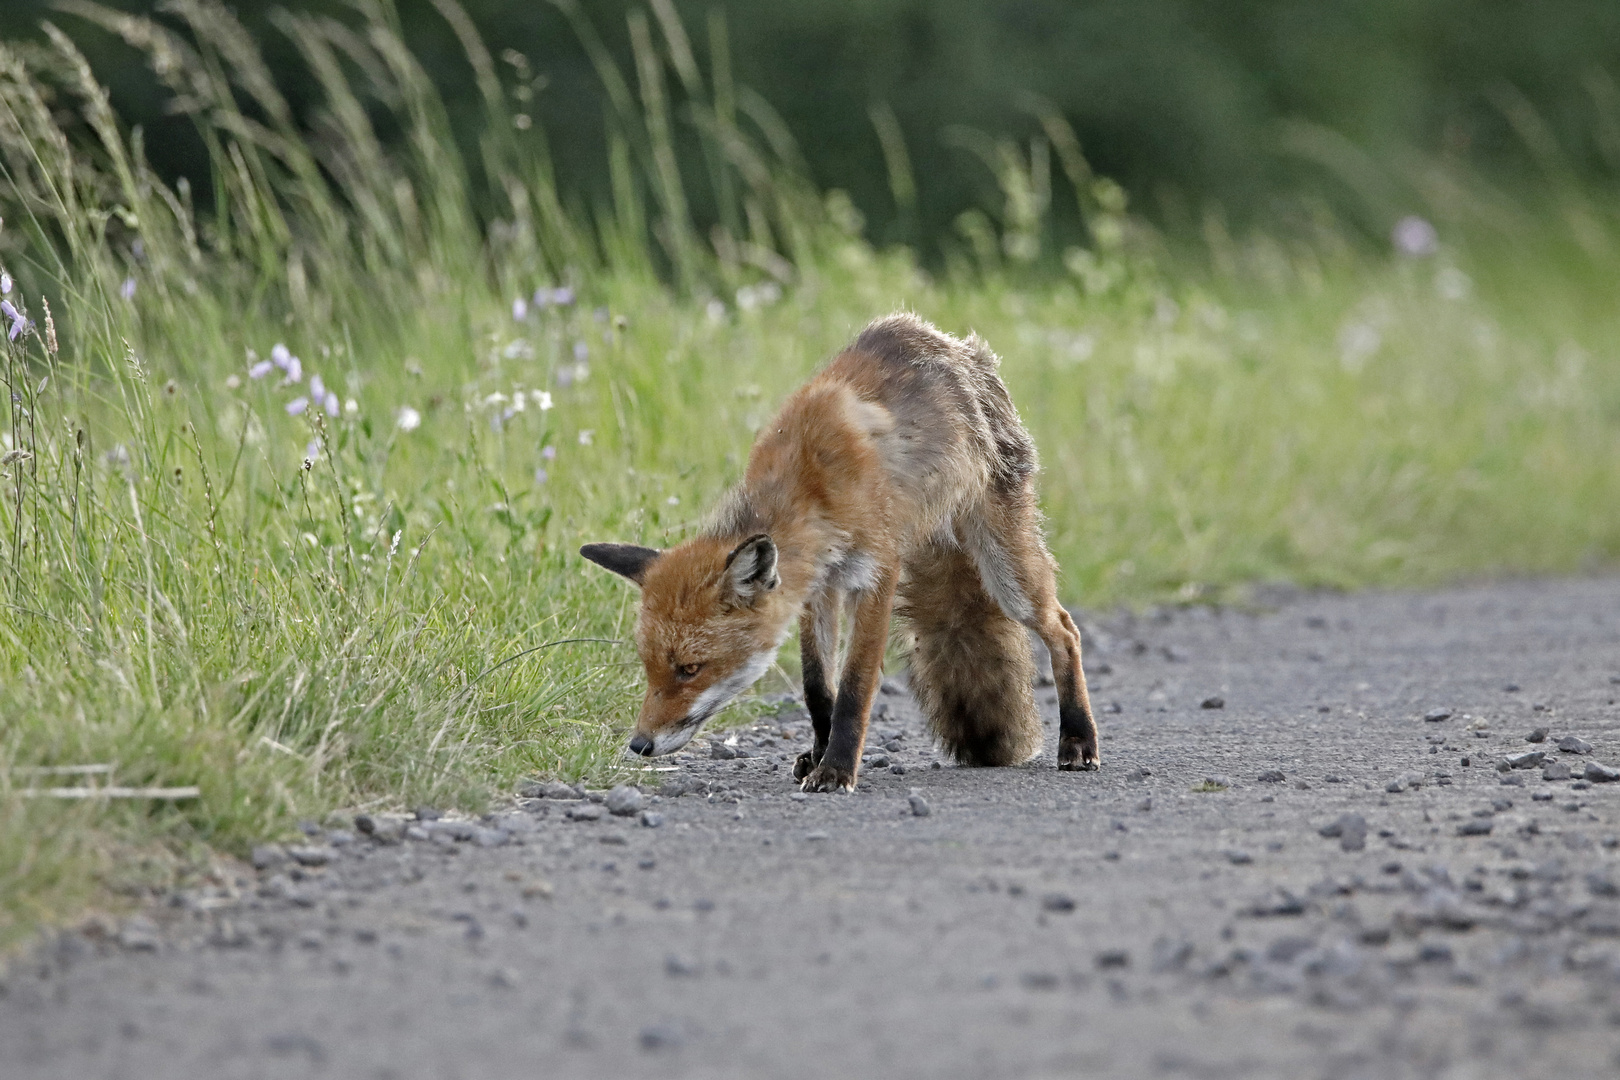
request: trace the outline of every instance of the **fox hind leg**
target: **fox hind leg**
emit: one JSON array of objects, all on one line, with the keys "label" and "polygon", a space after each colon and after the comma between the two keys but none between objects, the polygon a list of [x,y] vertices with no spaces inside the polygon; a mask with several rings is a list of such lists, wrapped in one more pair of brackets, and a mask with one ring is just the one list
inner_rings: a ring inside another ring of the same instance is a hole
[{"label": "fox hind leg", "polygon": [[971,556],[956,546],[935,545],[918,552],[909,560],[901,598],[901,614],[907,618],[915,637],[910,660],[910,685],[927,717],[931,731],[960,764],[978,766],[1018,765],[1040,753],[1042,731],[1032,687],[1035,671],[1027,631],[1008,616],[982,585]]},{"label": "fox hind leg", "polygon": [[1058,766],[1060,770],[1092,770],[1099,766],[1098,732],[1082,667],[1080,634],[1074,620],[1058,601],[1056,589],[1056,564],[1042,537],[1032,484],[1027,480],[1016,489],[993,498],[981,513],[968,519],[963,538],[973,553],[982,580],[1006,614],[1038,633],[1051,653],[1060,711]]}]

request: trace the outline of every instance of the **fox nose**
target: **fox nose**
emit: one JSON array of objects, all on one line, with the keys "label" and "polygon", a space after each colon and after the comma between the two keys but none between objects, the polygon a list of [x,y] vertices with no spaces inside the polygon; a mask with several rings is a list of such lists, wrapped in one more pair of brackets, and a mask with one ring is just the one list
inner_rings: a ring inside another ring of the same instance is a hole
[{"label": "fox nose", "polygon": [[632,753],[642,756],[650,756],[654,749],[654,741],[650,738],[643,734],[637,733],[631,739],[629,743],[629,749]]}]

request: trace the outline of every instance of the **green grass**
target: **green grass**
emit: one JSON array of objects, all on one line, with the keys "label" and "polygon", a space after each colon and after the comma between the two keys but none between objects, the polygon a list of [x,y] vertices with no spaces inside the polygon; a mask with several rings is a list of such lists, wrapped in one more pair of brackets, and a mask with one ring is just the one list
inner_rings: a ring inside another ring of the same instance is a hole
[{"label": "green grass", "polygon": [[[1042,495],[1068,601],[1083,605],[1222,598],[1262,579],[1347,587],[1611,567],[1620,553],[1620,327],[1606,294],[1620,240],[1613,208],[1556,193],[1580,215],[1515,216],[1455,177],[1441,255],[1413,260],[1368,253],[1326,227],[1301,240],[1213,241],[1198,257],[1172,253],[1124,212],[1116,190],[1078,178],[1093,240],[1061,261],[1013,165],[1005,218],[968,221],[953,265],[924,273],[907,250],[874,250],[839,195],[813,192],[765,116],[744,129],[728,89],[674,63],[712,156],[714,189],[747,234],[699,236],[670,154],[661,66],[676,30],[634,29],[644,67],[608,130],[622,184],[614,207],[563,207],[539,144],[515,138],[498,73],[490,66],[482,187],[448,150],[440,106],[376,7],[361,71],[338,58],[331,27],[289,22],[329,99],[320,139],[307,139],[252,73],[250,48],[215,6],[197,5],[191,38],[155,38],[150,24],[103,19],[155,51],[194,49],[176,69],[216,155],[213,208],[204,214],[143,169],[138,140],[118,130],[64,36],[51,53],[0,51],[0,260],[18,282],[9,297],[34,324],[4,351],[10,407],[0,479],[0,942],[159,871],[177,873],[333,809],[481,803],[536,773],[603,780],[634,773],[618,754],[639,694],[631,589],[580,562],[577,545],[599,539],[678,542],[741,469],[753,434],[787,392],[873,317],[901,307],[989,340],[1043,455]],[[21,798],[25,766],[115,762],[120,784],[200,785],[194,801],[71,806]],[[390,105],[408,138],[392,155],[374,139],[365,106]],[[286,411],[317,373],[337,397],[337,414]],[[301,359],[301,380],[249,374],[280,342]],[[536,307],[533,292],[568,284],[574,302]],[[221,56],[243,81],[226,89]]]}]

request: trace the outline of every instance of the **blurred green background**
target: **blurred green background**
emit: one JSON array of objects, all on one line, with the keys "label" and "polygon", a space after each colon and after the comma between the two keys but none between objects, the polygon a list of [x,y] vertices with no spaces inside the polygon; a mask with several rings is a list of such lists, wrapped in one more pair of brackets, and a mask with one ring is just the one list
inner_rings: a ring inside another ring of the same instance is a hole
[{"label": "blurred green background", "polygon": [[[1187,234],[1214,208],[1236,223],[1259,221],[1274,228],[1312,204],[1324,204],[1364,235],[1381,236],[1412,200],[1393,176],[1415,156],[1454,158],[1510,185],[1553,169],[1585,178],[1620,172],[1620,5],[1610,0],[1554,0],[1533,4],[1491,0],[754,0],[676,0],[702,68],[710,68],[710,13],[724,10],[737,82],[769,101],[802,148],[816,186],[849,191],[874,241],[919,243],[928,258],[961,210],[1000,204],[996,180],[951,133],[956,124],[1003,136],[1039,132],[1031,94],[1055,105],[1073,126],[1093,169],[1126,185],[1135,209],[1174,235]],[[532,117],[550,140],[562,190],[586,206],[608,199],[604,91],[578,38],[557,6],[542,0],[468,0],[464,6],[494,50],[521,53],[533,78]],[[138,53],[46,0],[5,0],[6,34],[15,38],[46,16],[58,21],[86,51],[122,115],[145,128],[150,156],[163,175],[206,175],[206,153],[189,119],[165,114],[165,96]],[[464,55],[430,0],[399,0],[405,36],[445,95],[459,136],[471,148],[484,115]],[[274,8],[352,16],[355,4],[326,0],[234,4],[279,72],[298,71],[294,48],[274,26]],[[916,176],[915,206],[896,205],[872,108],[893,109]],[[580,6],[625,71],[634,71],[624,19],[631,4],[586,0]],[[283,88],[296,105],[313,106],[313,86],[299,76]],[[1067,200],[1056,199],[1057,226],[1079,229]],[[117,0],[109,6],[151,14],[165,4]],[[695,191],[693,212],[701,226],[717,212]],[[679,133],[690,163],[700,152],[690,127]],[[1331,140],[1301,138],[1301,123],[1333,133]]]}]

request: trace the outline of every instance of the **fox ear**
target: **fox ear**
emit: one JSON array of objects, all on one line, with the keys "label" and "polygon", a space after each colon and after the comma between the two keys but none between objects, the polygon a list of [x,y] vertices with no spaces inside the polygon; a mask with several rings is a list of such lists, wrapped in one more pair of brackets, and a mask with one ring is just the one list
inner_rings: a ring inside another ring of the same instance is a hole
[{"label": "fox ear", "polygon": [[643,584],[647,569],[660,554],[659,550],[629,544],[609,543],[594,543],[583,546],[579,553],[587,559],[634,582],[639,586]]},{"label": "fox ear", "polygon": [[744,541],[728,555],[725,574],[725,583],[733,601],[743,604],[752,604],[757,597],[776,588],[780,581],[777,572],[777,547],[767,534],[758,534]]}]

